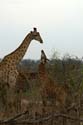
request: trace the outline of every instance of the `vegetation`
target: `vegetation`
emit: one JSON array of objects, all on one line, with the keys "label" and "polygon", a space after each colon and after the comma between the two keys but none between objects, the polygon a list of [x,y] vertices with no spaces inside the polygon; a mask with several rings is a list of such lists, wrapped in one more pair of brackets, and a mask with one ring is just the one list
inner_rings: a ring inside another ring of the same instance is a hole
[{"label": "vegetation", "polygon": [[[15,107],[19,112],[21,111],[17,108],[21,106],[18,106],[18,104],[21,104],[21,99],[23,98],[32,101],[41,101],[40,91],[40,87],[41,85],[38,79],[38,65],[40,61],[41,60],[32,60],[28,59],[30,60],[23,60],[18,67],[18,71],[19,71],[21,75],[19,79],[18,77],[17,83],[19,84],[17,89],[16,89],[14,93],[8,90],[8,86],[4,87],[3,88],[3,84],[1,84],[0,89],[0,105],[1,109],[0,110],[2,113],[2,107],[7,104],[7,105],[9,108],[12,104],[14,108],[11,111],[10,108],[6,111],[14,112],[15,114]],[[78,95],[83,96],[83,76],[83,63],[82,59],[75,57],[74,57],[67,55],[62,58],[60,58],[56,52],[55,52],[49,62],[47,63],[46,68],[49,74],[49,76],[59,84],[65,85],[64,84],[68,85],[70,89],[70,93],[71,93],[76,96],[76,100],[78,97]],[[28,74],[29,73],[36,73],[35,78],[31,79],[29,79]],[[3,110],[6,110],[6,106]],[[10,95],[6,95],[7,93]],[[5,105],[4,100],[6,103]],[[10,97],[8,98],[7,96],[8,96]],[[10,99],[11,97],[11,101]],[[9,102],[6,102],[7,101]]]},{"label": "vegetation", "polygon": [[[74,57],[67,55],[62,58],[62,59],[56,56],[56,54],[53,54],[53,57],[52,57],[47,65],[47,71],[49,72],[50,76],[51,77],[55,80],[57,81],[55,82],[62,84],[66,83],[67,84],[71,87],[72,91],[77,91],[78,89],[82,89],[83,79],[83,63],[82,59],[75,57]],[[32,60],[23,60],[20,65],[19,67],[23,70],[26,70],[28,73],[28,71],[32,72],[36,71],[37,73],[38,69],[39,60],[36,61]]]}]

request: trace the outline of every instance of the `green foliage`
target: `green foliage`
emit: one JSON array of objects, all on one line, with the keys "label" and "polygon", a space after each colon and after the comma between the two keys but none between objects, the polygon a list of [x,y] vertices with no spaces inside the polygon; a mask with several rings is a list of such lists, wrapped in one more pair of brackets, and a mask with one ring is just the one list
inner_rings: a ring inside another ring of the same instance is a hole
[{"label": "green foliage", "polygon": [[[49,63],[47,63],[46,67],[48,72],[49,72],[50,77],[54,79],[57,83],[64,84],[64,83],[68,84],[72,91],[75,92],[81,90],[79,91],[83,91],[83,64],[82,60],[75,56],[70,56],[69,54],[65,54],[62,59],[61,57],[60,59],[60,55],[57,51],[53,50],[53,54],[52,55]],[[32,60],[23,60],[21,64],[21,67],[24,69],[32,71],[38,71],[38,68],[39,60],[36,61]],[[35,96],[35,93],[34,94]]]}]

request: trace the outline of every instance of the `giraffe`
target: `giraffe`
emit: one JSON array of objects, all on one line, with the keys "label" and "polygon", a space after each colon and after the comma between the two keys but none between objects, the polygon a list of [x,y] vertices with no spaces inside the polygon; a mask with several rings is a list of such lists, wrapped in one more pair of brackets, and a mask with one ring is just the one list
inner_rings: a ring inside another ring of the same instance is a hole
[{"label": "giraffe", "polygon": [[15,85],[18,74],[19,74],[17,70],[17,66],[20,62],[24,56],[32,40],[36,40],[41,43],[43,43],[43,41],[41,37],[39,31],[38,33],[36,28],[34,28],[34,30],[29,33],[28,34],[24,39],[20,46],[14,51],[11,53],[5,56],[2,60],[0,64],[0,78],[1,82],[6,83],[10,86],[10,88],[14,87]]},{"label": "giraffe", "polygon": [[47,71],[46,70],[46,64],[48,60],[43,50],[41,50],[41,60],[38,68],[38,72],[41,85],[41,91],[40,91],[43,103],[43,104],[45,107],[47,102],[46,101],[48,100],[52,103],[50,104],[54,104],[60,108],[64,108],[66,103],[67,96],[68,92],[67,94],[69,88],[65,85],[61,86],[63,85],[60,85],[54,81],[53,80],[50,76],[49,78],[49,75]]}]

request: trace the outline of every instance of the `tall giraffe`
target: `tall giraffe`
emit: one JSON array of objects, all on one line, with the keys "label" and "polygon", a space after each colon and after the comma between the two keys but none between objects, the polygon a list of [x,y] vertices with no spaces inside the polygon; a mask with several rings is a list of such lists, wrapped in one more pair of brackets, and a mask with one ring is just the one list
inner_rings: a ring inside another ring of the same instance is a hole
[{"label": "tall giraffe", "polygon": [[39,76],[39,77],[41,84],[41,94],[44,107],[45,106],[47,102],[47,100],[51,101],[53,105],[53,103],[56,105],[58,105],[58,107],[63,108],[65,107],[67,96],[68,92],[67,94],[68,90],[68,87],[64,85],[63,86],[58,84],[54,81],[53,80],[50,76],[49,78],[49,75],[46,69],[46,64],[48,60],[43,50],[41,52],[41,61],[39,65],[39,70],[38,68],[39,72],[38,70]]},{"label": "tall giraffe", "polygon": [[34,28],[34,31],[32,31],[26,36],[21,44],[16,50],[9,54],[5,56],[2,60],[0,64],[0,81],[4,83],[7,83],[10,87],[14,87],[15,85],[18,74],[19,74],[17,70],[17,66],[20,62],[24,56],[32,40],[36,40],[40,42],[41,43],[43,43],[43,41],[41,37],[39,31],[38,33],[36,28]]}]

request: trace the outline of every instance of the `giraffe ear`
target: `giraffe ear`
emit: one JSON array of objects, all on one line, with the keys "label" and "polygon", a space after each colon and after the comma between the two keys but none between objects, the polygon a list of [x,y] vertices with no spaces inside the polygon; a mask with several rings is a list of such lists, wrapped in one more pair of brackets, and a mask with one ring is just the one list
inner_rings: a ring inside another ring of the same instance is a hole
[{"label": "giraffe ear", "polygon": [[37,28],[33,27],[35,28],[33,28],[34,32],[37,32]]}]

